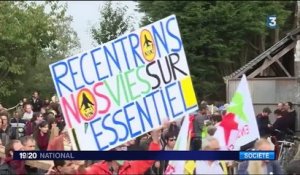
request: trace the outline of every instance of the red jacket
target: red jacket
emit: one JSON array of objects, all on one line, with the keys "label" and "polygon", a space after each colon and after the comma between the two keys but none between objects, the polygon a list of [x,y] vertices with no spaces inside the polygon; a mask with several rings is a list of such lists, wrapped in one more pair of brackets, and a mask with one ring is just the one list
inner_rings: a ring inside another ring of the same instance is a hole
[{"label": "red jacket", "polygon": [[[138,161],[125,161],[124,163],[119,169],[118,175],[138,175],[143,174],[152,166],[155,161],[153,160],[142,160]],[[93,164],[86,170],[84,174],[89,175],[91,174],[96,175],[112,175],[112,174],[108,167],[107,162],[103,161],[101,161],[101,162]],[[155,143],[151,142],[149,147],[149,151],[159,151],[160,149],[160,145]]]}]

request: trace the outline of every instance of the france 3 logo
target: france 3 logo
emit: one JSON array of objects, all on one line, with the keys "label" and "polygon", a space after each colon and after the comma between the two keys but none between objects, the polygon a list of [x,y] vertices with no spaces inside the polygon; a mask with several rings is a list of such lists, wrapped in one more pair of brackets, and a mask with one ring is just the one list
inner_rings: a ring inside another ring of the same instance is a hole
[{"label": "france 3 logo", "polygon": [[271,15],[267,16],[267,18],[266,23],[268,28],[272,29],[276,29],[277,27],[277,19],[276,15]]}]

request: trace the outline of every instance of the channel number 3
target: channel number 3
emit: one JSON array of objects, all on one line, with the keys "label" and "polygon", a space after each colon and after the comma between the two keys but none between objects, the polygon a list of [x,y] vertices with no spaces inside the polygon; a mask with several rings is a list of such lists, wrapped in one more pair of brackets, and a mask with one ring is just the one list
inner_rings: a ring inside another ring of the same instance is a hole
[{"label": "channel number 3", "polygon": [[270,28],[276,28],[277,26],[277,20],[276,22],[277,18],[277,17],[273,15],[272,16],[268,16],[267,19],[267,26]]}]

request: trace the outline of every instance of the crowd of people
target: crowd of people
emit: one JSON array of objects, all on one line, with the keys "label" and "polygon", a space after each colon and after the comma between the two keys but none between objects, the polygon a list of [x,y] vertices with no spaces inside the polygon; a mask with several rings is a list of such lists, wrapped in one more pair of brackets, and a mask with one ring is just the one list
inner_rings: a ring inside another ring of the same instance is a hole
[{"label": "crowd of people", "polygon": [[[112,175],[117,174],[121,175],[126,174],[148,174],[153,175],[164,174],[168,164],[168,160],[162,161],[132,161],[110,160],[88,161],[54,160],[51,169],[45,170],[32,166],[26,165],[24,161],[17,160],[13,160],[13,151],[26,150],[31,151],[35,150],[50,151],[55,151],[72,150],[71,142],[60,107],[58,99],[54,96],[50,99],[41,100],[39,94],[36,90],[29,99],[23,98],[17,107],[9,110],[0,104],[0,133],[1,135],[0,144],[4,149],[5,157],[1,158],[0,174],[103,174]],[[194,170],[194,174],[268,174],[299,173],[300,148],[298,152],[286,170],[282,169],[277,161],[246,161],[242,162],[228,161],[196,161],[196,166]],[[273,136],[280,140],[284,135],[281,133],[295,132],[296,113],[291,102],[279,103],[277,109],[273,112],[276,120],[272,125],[270,121],[270,115],[272,112],[269,107],[264,108],[262,112],[256,116],[261,139],[255,141],[251,147],[257,150],[273,150],[272,146],[276,142],[271,142],[266,138]],[[193,131],[190,146],[190,150],[221,150],[218,139],[213,136],[226,111],[226,105],[219,107],[211,107],[203,100],[199,105],[199,109],[196,113],[191,114],[193,125]],[[117,151],[136,150],[158,150],[173,151],[180,129],[183,119],[175,121],[166,123],[160,128],[143,135],[120,146],[113,149]]]}]

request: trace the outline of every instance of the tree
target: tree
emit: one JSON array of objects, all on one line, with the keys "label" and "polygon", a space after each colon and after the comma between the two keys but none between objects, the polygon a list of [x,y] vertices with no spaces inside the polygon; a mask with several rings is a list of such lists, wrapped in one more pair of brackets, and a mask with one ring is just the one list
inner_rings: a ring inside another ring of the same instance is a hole
[{"label": "tree", "polygon": [[[70,24],[71,18],[66,16],[66,6],[59,5],[58,2],[34,3],[36,2],[16,2],[8,1],[6,2],[0,3],[0,35],[0,99],[4,101],[7,105],[12,105],[17,102],[23,96],[28,96],[34,89],[45,91],[49,91],[54,92],[54,88],[49,71],[48,64],[64,58],[70,53],[71,49],[78,46],[78,41],[76,33],[71,29]],[[49,7],[49,12],[46,12],[46,7]]]},{"label": "tree", "polygon": [[109,2],[105,2],[105,6],[101,9],[100,14],[99,24],[97,26],[93,26],[91,30],[92,36],[95,41],[99,44],[105,43],[116,38],[132,28],[130,21],[132,17],[130,16],[126,16],[126,12],[128,8],[127,6],[119,7],[121,6],[117,5],[114,10],[113,5],[111,1],[107,1]]},{"label": "tree", "polygon": [[[172,1],[138,1],[139,11],[145,13],[141,26],[143,26],[161,19],[172,14],[176,14],[186,54],[194,83],[193,84],[199,99],[214,100],[225,100],[225,84],[222,77],[228,75],[255,57],[273,44],[274,38],[274,32],[266,27],[266,19],[268,15],[276,14],[278,18],[277,21],[281,29],[285,29],[288,18],[292,13],[291,9],[286,7],[293,1],[284,2],[266,1],[255,2],[217,1],[178,1],[175,3]],[[279,34],[283,34],[287,31],[281,30]]]}]

